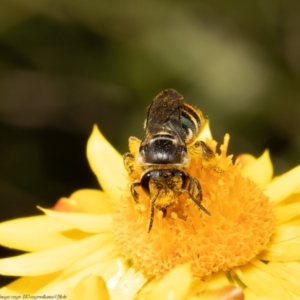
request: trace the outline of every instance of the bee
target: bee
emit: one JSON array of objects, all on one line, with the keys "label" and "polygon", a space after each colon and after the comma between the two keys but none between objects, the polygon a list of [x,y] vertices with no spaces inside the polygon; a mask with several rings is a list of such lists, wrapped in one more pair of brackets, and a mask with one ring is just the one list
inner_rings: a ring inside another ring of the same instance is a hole
[{"label": "bee", "polygon": [[177,202],[178,198],[181,194],[186,194],[196,205],[201,210],[210,216],[209,211],[201,204],[202,198],[202,191],[200,182],[195,178],[188,174],[186,170],[190,162],[190,153],[195,153],[200,152],[204,160],[209,160],[214,157],[214,153],[203,141],[199,141],[198,138],[206,123],[206,120],[200,110],[195,107],[184,102],[183,96],[173,89],[167,89],[157,95],[147,109],[147,115],[144,125],[144,135],[142,141],[134,137],[129,138],[129,152],[124,154],[124,164],[127,171],[132,182],[130,190],[135,203],[139,203],[139,195],[135,189],[140,186],[150,198],[150,218],[148,228],[148,232],[152,230],[155,208],[163,212],[163,216],[166,216],[167,208],[171,205]]}]

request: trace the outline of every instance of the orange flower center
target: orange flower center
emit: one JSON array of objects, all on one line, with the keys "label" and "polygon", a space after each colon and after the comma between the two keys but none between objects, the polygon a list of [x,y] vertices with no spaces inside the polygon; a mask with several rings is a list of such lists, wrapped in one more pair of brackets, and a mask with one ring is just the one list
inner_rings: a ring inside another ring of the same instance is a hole
[{"label": "orange flower center", "polygon": [[[121,202],[116,209],[114,221],[114,230],[117,244],[124,256],[129,259],[140,269],[150,275],[161,276],[172,269],[177,265],[189,262],[194,276],[201,278],[206,278],[219,271],[225,271],[245,264],[266,248],[273,232],[275,221],[272,205],[259,187],[252,181],[242,176],[239,164],[233,164],[230,156],[226,156],[229,137],[225,136],[224,143],[221,147],[221,154],[216,154],[217,168],[205,167],[200,158],[193,158],[187,172],[198,180],[201,184],[203,195],[202,205],[210,212],[211,216],[198,209],[194,202],[184,194],[178,196],[178,201],[167,208],[167,213],[163,214],[160,210],[155,209],[153,228],[149,234],[148,229],[150,210],[150,200],[148,196],[140,192],[141,196],[139,206],[134,202],[129,191],[125,195]],[[209,145],[215,151],[216,143],[212,140]]]}]

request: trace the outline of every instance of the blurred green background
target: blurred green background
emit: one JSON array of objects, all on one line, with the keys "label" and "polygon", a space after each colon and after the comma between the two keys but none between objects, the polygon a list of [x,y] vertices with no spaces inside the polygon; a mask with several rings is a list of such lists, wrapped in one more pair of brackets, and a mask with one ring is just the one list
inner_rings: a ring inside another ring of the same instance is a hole
[{"label": "blurred green background", "polygon": [[[6,220],[16,217],[37,214],[36,205],[52,206],[60,196],[67,196],[76,189],[88,187],[97,188],[98,184],[89,168],[85,155],[86,142],[93,125],[97,123],[107,138],[122,153],[127,150],[127,140],[130,135],[141,137],[146,107],[157,93],[166,88],[174,88],[184,95],[187,102],[195,104],[209,117],[214,137],[220,142],[227,131],[231,135],[230,152],[236,154],[248,152],[258,156],[268,147],[275,166],[275,175],[284,172],[300,163],[300,83],[300,0],[270,0],[228,1],[218,0],[156,1],[46,0],[0,0],[0,220]],[[6,250],[2,249],[1,256],[11,255]]]}]

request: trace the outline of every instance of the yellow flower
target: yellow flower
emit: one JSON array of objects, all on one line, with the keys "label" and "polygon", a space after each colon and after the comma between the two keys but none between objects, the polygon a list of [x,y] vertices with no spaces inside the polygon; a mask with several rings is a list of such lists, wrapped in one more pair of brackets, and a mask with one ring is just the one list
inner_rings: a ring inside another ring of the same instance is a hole
[{"label": "yellow flower", "polygon": [[[0,290],[0,295],[66,296],[70,299],[90,298],[95,299],[243,299],[243,292],[247,299],[300,299],[300,287],[298,282],[300,277],[300,166],[276,178],[272,178],[272,166],[267,150],[258,160],[249,155],[242,155],[235,164],[226,154],[228,141],[227,136],[218,158],[222,170],[218,172],[212,169],[200,168],[196,159],[189,170],[201,183],[203,191],[203,205],[211,212],[211,216],[204,216],[189,203],[183,210],[187,215],[181,216],[175,208],[166,219],[156,212],[152,232],[146,233],[149,219],[147,198],[142,197],[145,210],[137,211],[129,193],[127,176],[121,157],[95,127],[88,143],[87,154],[90,164],[104,191],[90,190],[79,190],[67,198],[62,198],[53,210],[41,209],[46,215],[13,220],[0,224],[0,243],[5,246],[30,252],[25,254],[0,260],[0,274],[22,277]],[[178,206],[187,202],[179,198]],[[215,149],[215,143],[211,141],[211,146]],[[206,131],[206,137],[211,137]]]}]

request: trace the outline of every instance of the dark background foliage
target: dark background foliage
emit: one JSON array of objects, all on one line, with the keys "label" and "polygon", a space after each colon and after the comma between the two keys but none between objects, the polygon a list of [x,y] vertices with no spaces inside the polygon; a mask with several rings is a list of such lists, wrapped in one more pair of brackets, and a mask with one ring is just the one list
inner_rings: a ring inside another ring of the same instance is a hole
[{"label": "dark background foliage", "polygon": [[[299,164],[300,90],[300,2],[296,0],[251,0],[247,1],[199,0],[178,1],[64,0],[0,0],[0,221],[22,216],[37,214],[36,205],[52,206],[59,197],[68,195],[77,189],[86,187],[97,188],[98,184],[90,170],[85,155],[86,142],[93,125],[97,123],[107,138],[122,154],[127,148],[127,138],[131,135],[141,136],[146,107],[157,93],[166,88],[174,88],[184,95],[187,101],[196,105],[209,117],[214,136],[219,142],[227,131],[231,134],[230,152],[235,154],[248,152],[258,156],[268,147],[275,166],[275,174],[279,174]],[[2,249],[1,256],[11,255]]]}]

